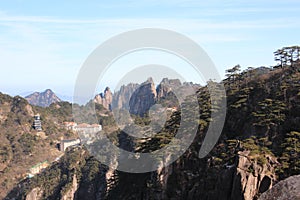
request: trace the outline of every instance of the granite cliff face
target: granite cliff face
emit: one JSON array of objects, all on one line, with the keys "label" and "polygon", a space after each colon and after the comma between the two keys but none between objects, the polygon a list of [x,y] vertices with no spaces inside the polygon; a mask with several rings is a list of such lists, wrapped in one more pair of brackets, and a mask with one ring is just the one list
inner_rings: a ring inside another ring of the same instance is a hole
[{"label": "granite cliff face", "polygon": [[38,187],[33,189],[26,195],[26,200],[37,200],[42,199],[42,192],[40,188]]},{"label": "granite cliff face", "polygon": [[269,155],[265,156],[267,162],[263,164],[257,162],[251,159],[250,151],[239,151],[235,159],[235,163],[232,165],[226,165],[224,170],[220,173],[221,175],[217,181],[215,190],[211,193],[208,199],[213,198],[219,199],[246,200],[251,200],[256,198],[258,194],[264,192],[272,187],[273,183],[277,180],[275,174],[275,167],[278,163],[276,159]]},{"label": "granite cliff face", "polygon": [[258,193],[262,193],[271,188],[273,184],[276,180],[275,171],[275,167],[278,163],[276,159],[269,155],[265,156],[267,162],[263,164],[258,164],[257,161],[252,161],[250,157],[250,151],[244,151],[242,152],[238,152],[236,170],[234,174],[233,182],[232,186],[231,199],[236,199],[239,193],[241,195],[241,199],[250,200],[254,199]]},{"label": "granite cliff face", "polygon": [[151,107],[152,106],[154,105],[157,100],[157,94],[154,82],[153,82],[152,78],[150,78],[145,82],[143,83],[135,90],[130,99],[129,104],[130,109],[129,110],[130,113],[135,115],[144,116]]},{"label": "granite cliff face", "polygon": [[280,200],[300,200],[300,175],[296,175],[288,178],[279,182],[273,187],[269,190],[262,194],[258,199],[259,200],[275,200],[273,199]]},{"label": "granite cliff face", "polygon": [[73,178],[71,186],[68,191],[66,191],[64,195],[61,198],[61,200],[73,200],[78,189],[78,183],[77,178],[75,173],[73,176]]},{"label": "granite cliff face", "polygon": [[42,107],[46,107],[53,103],[61,102],[61,99],[57,97],[55,93],[52,90],[48,89],[43,92],[39,93],[40,92],[36,92],[32,94],[25,97],[26,100],[32,105],[40,106]]},{"label": "granite cliff face", "polygon": [[134,92],[139,86],[139,84],[129,83],[131,84],[129,84],[125,86],[123,85],[118,91],[113,94],[113,97],[112,108],[123,109],[129,110],[129,101],[131,97]]},{"label": "granite cliff face", "polygon": [[169,93],[173,93],[177,96],[185,96],[189,94],[194,93],[201,87],[200,84],[196,84],[191,82],[186,82],[180,83],[182,82],[178,79],[172,79],[164,78],[157,87],[157,94],[158,98],[163,98],[169,95],[171,94]]},{"label": "granite cliff face", "polygon": [[179,79],[172,79],[164,78],[161,82],[157,87],[157,97],[160,98],[166,97],[167,95],[175,89],[179,89],[181,86],[182,85]]},{"label": "granite cliff face", "polygon": [[108,88],[104,91],[105,92],[95,96],[94,102],[103,105],[107,109],[113,110],[114,109],[121,109],[128,110],[131,114],[143,116],[155,103],[163,103],[165,107],[177,107],[178,105],[177,97],[182,98],[191,93],[195,93],[195,92],[201,85],[185,82],[181,83],[179,79],[171,79],[165,78],[156,86],[151,77],[148,80],[141,84],[137,84],[131,83],[127,85],[123,85],[119,90],[113,93]]},{"label": "granite cliff face", "polygon": [[104,93],[101,93],[95,96],[94,101],[95,103],[103,105],[103,107],[109,110],[111,110],[112,103],[113,99],[113,95],[109,87],[105,87],[107,88],[104,91]]},{"label": "granite cliff face", "polygon": [[[231,200],[251,200],[256,199],[258,194],[272,187],[274,181],[276,181],[274,169],[273,158],[266,163],[262,165],[252,161],[248,157],[249,151],[243,151],[238,153],[235,159],[235,163],[231,165],[226,165],[219,169],[210,169],[216,161],[213,157],[209,158],[206,163],[200,160],[194,155],[189,153],[173,164],[167,167],[160,168],[149,176],[148,181],[153,184],[152,188],[145,187],[144,192],[153,194],[144,199],[199,199],[199,197],[204,200],[214,199]],[[141,198],[138,194],[132,192],[130,196],[128,193],[128,199]]]}]

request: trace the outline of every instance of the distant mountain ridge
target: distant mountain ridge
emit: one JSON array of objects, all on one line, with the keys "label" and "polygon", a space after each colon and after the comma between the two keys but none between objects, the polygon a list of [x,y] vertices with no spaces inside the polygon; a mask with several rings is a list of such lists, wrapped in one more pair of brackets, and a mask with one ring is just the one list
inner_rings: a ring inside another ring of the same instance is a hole
[{"label": "distant mountain ridge", "polygon": [[124,109],[129,110],[131,114],[143,116],[149,109],[152,106],[156,103],[164,101],[165,102],[167,101],[170,95],[175,95],[173,90],[176,90],[177,95],[186,96],[183,94],[188,94],[190,90],[196,90],[200,88],[200,84],[195,84],[191,82],[185,82],[181,83],[179,79],[171,79],[165,78],[156,86],[151,76],[146,81],[140,84],[135,83],[131,83],[127,85],[123,85],[120,89],[114,93],[112,93],[108,86],[103,93],[98,94],[93,98],[94,103],[101,104],[105,108],[109,110],[118,109]]},{"label": "distant mountain ridge", "polygon": [[53,103],[61,102],[62,101],[51,89],[47,89],[43,92],[35,92],[25,97],[26,100],[32,105],[44,107],[46,107]]}]

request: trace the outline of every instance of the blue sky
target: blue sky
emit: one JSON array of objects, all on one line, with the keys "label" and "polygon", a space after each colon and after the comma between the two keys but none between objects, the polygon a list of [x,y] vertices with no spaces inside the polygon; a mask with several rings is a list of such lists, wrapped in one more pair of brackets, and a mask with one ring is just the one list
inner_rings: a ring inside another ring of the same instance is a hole
[{"label": "blue sky", "polygon": [[[224,70],[239,63],[243,68],[274,65],[273,51],[284,46],[299,45],[300,25],[300,0],[232,0],[216,1],[169,0],[109,1],[105,2],[97,1],[53,1],[13,0],[0,2],[0,91],[14,95],[30,91],[41,91],[49,87],[59,94],[71,96],[78,71],[87,57],[96,47],[109,38],[122,32],[140,28],[160,28],[169,29],[184,34],[198,43],[208,54],[214,62],[219,72],[224,77]],[[111,75],[102,81],[99,90],[107,85],[113,87],[118,81],[118,75],[112,79]],[[114,67],[116,75],[119,67],[138,64],[128,60]],[[165,62],[167,58],[151,55],[156,63]],[[151,62],[151,59],[144,59],[144,55],[138,55],[135,59]],[[181,66],[180,61],[177,65],[177,70]],[[197,81],[194,77],[190,77],[192,81]]]}]

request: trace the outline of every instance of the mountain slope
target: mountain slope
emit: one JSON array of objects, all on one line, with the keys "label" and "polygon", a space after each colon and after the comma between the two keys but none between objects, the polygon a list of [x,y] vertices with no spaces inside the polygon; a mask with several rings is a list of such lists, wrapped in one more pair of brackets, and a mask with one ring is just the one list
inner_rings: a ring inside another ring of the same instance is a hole
[{"label": "mountain slope", "polygon": [[[21,182],[7,195],[6,199],[24,199],[28,198],[37,199],[126,199],[200,199],[249,200],[266,197],[263,193],[273,196],[277,194],[276,184],[288,177],[300,174],[300,69],[300,62],[295,60],[289,65],[282,65],[276,68],[250,68],[240,73],[240,65],[228,70],[227,78],[222,81],[226,88],[227,113],[223,131],[217,143],[205,158],[199,158],[198,154],[210,123],[212,104],[208,87],[218,85],[212,81],[208,82],[208,86],[201,87],[197,92],[199,110],[195,110],[188,101],[174,111],[161,130],[151,137],[141,139],[130,136],[120,129],[107,135],[118,147],[128,151],[143,153],[154,151],[167,146],[177,133],[180,127],[183,110],[200,113],[200,118],[196,120],[199,125],[196,136],[188,150],[178,159],[168,167],[163,165],[172,155],[164,157],[158,170],[147,173],[127,173],[103,166],[82,147],[70,150],[62,159],[40,174],[31,179],[26,179]],[[151,120],[147,117],[136,117],[135,123],[141,127],[140,132],[148,133]],[[184,135],[189,136],[191,130],[187,128],[183,128]],[[120,163],[124,157],[116,155],[115,160]],[[23,110],[13,106],[13,111],[17,113]],[[161,93],[168,92],[168,88],[163,87]],[[188,115],[186,120],[191,121],[195,120]],[[107,147],[102,143],[94,147]],[[128,125],[126,131],[134,127]],[[226,98],[222,95],[218,100]],[[185,136],[180,141],[185,142]],[[95,107],[103,108],[99,104]],[[59,106],[51,105],[55,108]],[[3,110],[7,109],[3,105]]]},{"label": "mountain slope", "polygon": [[[29,169],[39,163],[47,161],[51,164],[54,159],[61,154],[56,146],[61,137],[68,138],[72,138],[76,137],[73,133],[64,129],[63,127],[59,126],[64,121],[69,121],[72,117],[72,105],[66,102],[61,102],[54,104],[46,108],[38,107],[30,105],[25,99],[19,96],[13,97],[0,93],[0,165],[0,182],[1,186],[0,195],[0,199],[3,199],[6,194],[20,181],[24,179]],[[42,127],[42,131],[37,131],[32,127],[34,119],[33,116],[36,114],[40,114]]]},{"label": "mountain slope", "polygon": [[[261,69],[251,69],[237,75],[238,79],[234,80],[230,78],[224,80],[227,92],[228,111],[224,128],[221,136],[217,144],[207,157],[201,159],[197,156],[210,120],[210,109],[209,92],[207,87],[200,88],[197,94],[200,105],[199,129],[194,142],[181,158],[169,166],[161,168],[155,172],[138,174],[125,173],[104,167],[83,149],[74,150],[76,157],[67,154],[65,159],[73,161],[62,161],[60,165],[61,177],[56,179],[51,174],[55,173],[52,168],[39,175],[36,179],[28,180],[12,191],[8,197],[25,197],[33,194],[39,194],[48,199],[57,199],[69,197],[73,199],[197,199],[211,199],[246,200],[255,199],[262,193],[270,189],[277,182],[293,175],[300,174],[300,164],[298,159],[300,155],[300,73],[289,69],[280,69],[272,70],[266,73],[261,73]],[[135,139],[127,136],[121,131],[116,132],[119,146],[125,149],[140,152],[146,152],[155,150],[167,145],[174,135],[180,123],[181,114],[179,110],[173,114],[162,130],[154,136],[146,140]],[[146,118],[138,122],[144,124],[150,123]],[[28,188],[22,191],[20,187]],[[78,157],[85,154],[84,158]],[[190,130],[185,130],[187,134]]]}]

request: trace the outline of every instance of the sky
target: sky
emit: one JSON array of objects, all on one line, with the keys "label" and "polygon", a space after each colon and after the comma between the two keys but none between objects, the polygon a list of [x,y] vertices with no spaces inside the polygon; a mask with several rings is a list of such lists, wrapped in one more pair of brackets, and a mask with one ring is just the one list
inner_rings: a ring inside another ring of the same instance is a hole
[{"label": "sky", "polygon": [[[61,95],[72,96],[76,79],[83,64],[94,49],[110,38],[126,31],[143,28],[160,28],[175,31],[189,37],[202,47],[213,61],[221,77],[224,77],[225,70],[239,63],[244,70],[248,67],[270,66],[275,64],[273,56],[273,52],[284,46],[299,45],[300,25],[300,0],[225,0],[221,1],[177,0],[101,1],[64,1],[12,0],[0,2],[0,92],[12,95],[24,94],[34,91],[42,91],[48,88]],[[187,81],[200,82],[188,65],[179,59],[161,52],[146,51],[122,58],[115,63],[99,83],[97,87],[99,92],[109,85],[113,90],[126,71],[129,72],[134,67],[153,63],[171,66],[176,71],[185,77]]]}]

